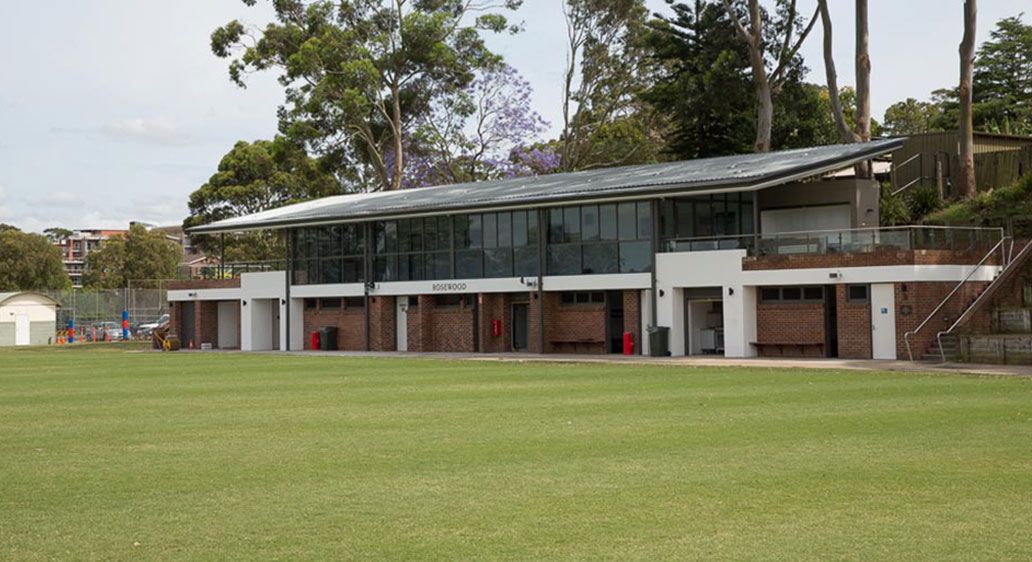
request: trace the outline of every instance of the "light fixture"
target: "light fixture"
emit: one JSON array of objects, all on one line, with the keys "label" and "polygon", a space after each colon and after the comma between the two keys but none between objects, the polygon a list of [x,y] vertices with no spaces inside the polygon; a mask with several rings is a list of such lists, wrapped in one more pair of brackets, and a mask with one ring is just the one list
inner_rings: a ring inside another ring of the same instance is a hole
[{"label": "light fixture", "polygon": [[734,290],[731,286],[730,288],[729,286],[728,291],[729,296],[733,296],[734,294]]}]

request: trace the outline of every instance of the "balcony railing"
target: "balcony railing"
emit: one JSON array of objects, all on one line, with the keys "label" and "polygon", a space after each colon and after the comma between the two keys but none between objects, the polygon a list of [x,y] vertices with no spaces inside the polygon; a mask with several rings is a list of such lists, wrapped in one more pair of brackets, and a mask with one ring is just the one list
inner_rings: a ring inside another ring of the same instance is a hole
[{"label": "balcony railing", "polygon": [[248,273],[286,270],[286,264],[284,260],[269,260],[267,261],[235,262],[220,264],[213,264],[198,266],[181,267],[178,273],[179,279],[231,279],[239,277],[243,273]]},{"label": "balcony railing", "polygon": [[943,250],[962,252],[985,252],[1003,238],[1003,229],[994,228],[924,226],[824,230],[689,238],[664,239],[660,250],[666,252],[688,252],[745,249],[750,256],[805,254],[869,253],[878,251]]}]

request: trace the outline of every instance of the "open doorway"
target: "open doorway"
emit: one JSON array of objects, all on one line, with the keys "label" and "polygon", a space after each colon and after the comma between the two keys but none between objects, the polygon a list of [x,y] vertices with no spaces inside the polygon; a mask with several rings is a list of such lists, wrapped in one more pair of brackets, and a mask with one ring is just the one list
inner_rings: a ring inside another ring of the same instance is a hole
[{"label": "open doorway", "polygon": [[685,332],[686,340],[685,345],[686,355],[724,355],[724,325],[722,291],[720,287],[709,288],[685,289]]},{"label": "open doorway", "polygon": [[621,354],[623,350],[624,319],[623,296],[623,291],[610,291],[606,293],[607,313],[607,332],[609,339],[609,353],[617,354]]},{"label": "open doorway", "polygon": [[526,351],[529,347],[529,302],[514,302],[511,306],[511,335],[512,339],[511,343],[513,351]]}]

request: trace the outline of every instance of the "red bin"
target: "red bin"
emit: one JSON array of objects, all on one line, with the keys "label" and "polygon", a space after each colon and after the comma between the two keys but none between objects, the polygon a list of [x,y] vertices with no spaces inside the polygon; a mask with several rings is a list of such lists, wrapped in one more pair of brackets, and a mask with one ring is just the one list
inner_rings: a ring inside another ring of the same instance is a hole
[{"label": "red bin", "polygon": [[311,345],[310,350],[320,350],[320,335],[318,331],[314,331],[310,333]]},{"label": "red bin", "polygon": [[629,332],[625,332],[623,335],[623,355],[634,355],[634,337],[633,333]]}]

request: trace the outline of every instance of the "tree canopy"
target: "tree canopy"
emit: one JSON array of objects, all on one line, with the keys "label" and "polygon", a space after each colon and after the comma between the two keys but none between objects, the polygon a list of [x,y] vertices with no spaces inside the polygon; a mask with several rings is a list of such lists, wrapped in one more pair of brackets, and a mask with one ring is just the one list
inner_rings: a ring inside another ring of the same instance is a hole
[{"label": "tree canopy", "polygon": [[[341,193],[341,187],[324,163],[309,157],[303,148],[283,137],[278,136],[272,140],[240,141],[221,159],[216,172],[207,182],[191,194],[189,201],[190,216],[184,221],[184,229],[230,218],[259,212],[290,204]],[[274,235],[266,232],[230,237],[225,249],[227,261],[252,261],[277,259],[283,255],[282,246]],[[192,237],[194,243],[209,253],[217,255],[224,249],[211,236],[197,235]]]},{"label": "tree canopy", "polygon": [[49,241],[45,236],[22,232],[11,225],[0,225],[0,291],[37,290],[58,290],[68,288],[71,284],[68,276],[64,269],[60,250]]},{"label": "tree canopy", "polygon": [[[281,133],[326,160],[341,179],[362,189],[399,189],[405,177],[408,139],[420,118],[430,112],[434,101],[470,85],[478,70],[500,61],[485,45],[481,32],[515,31],[502,12],[518,8],[522,0],[438,0],[413,2],[404,0],[273,0],[275,20],[263,28],[249,28],[236,19],[212,33],[211,48],[218,57],[235,57],[229,67],[231,79],[243,87],[246,73],[277,69],[286,100],[279,112]],[[243,0],[248,7],[259,0]]]},{"label": "tree canopy", "polygon": [[84,286],[88,288],[124,288],[129,281],[174,279],[183,254],[180,246],[158,231],[151,231],[139,224],[133,224],[125,237],[116,237],[104,241],[100,247],[88,254],[83,279]]}]

